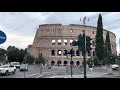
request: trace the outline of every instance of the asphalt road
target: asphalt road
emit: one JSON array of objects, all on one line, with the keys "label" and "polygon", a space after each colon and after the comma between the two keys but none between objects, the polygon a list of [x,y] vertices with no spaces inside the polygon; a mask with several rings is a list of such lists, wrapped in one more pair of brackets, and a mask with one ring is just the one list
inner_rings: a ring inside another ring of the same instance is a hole
[{"label": "asphalt road", "polygon": [[[25,78],[35,78],[41,75],[40,72],[40,67],[30,66],[28,67],[28,71],[25,71]],[[59,73],[65,73],[65,67],[52,67],[52,69],[48,69],[48,67],[43,66],[42,69],[42,74],[45,73],[56,73],[54,72]],[[4,75],[0,76],[0,78],[24,78],[24,71],[19,71],[19,69],[16,69],[16,70],[15,74],[12,74],[12,73],[6,76],[7,75]]]},{"label": "asphalt road", "polygon": [[[39,76],[46,75],[51,76],[60,74],[58,75],[70,75],[71,73],[71,69],[69,66],[68,68],[64,67],[53,66],[51,69],[47,69],[49,68],[44,66],[42,68],[42,72],[40,75],[40,67],[30,66],[28,67],[28,71],[25,72],[25,78],[39,78]],[[111,71],[111,72],[107,69],[109,68],[103,67],[94,67],[92,73],[100,75],[101,74],[107,73],[105,74],[108,75],[106,74],[111,73],[115,75],[120,75],[120,73],[117,71]],[[7,75],[0,76],[0,78],[24,78],[24,71],[19,71],[19,69],[17,69],[15,74],[11,74],[6,76]],[[73,75],[80,74],[78,75],[83,75],[83,71],[85,71],[81,68],[75,67],[72,68],[73,72]],[[91,74],[90,70],[88,67],[86,71],[88,73],[86,74]],[[40,77],[43,78],[48,76],[42,76],[44,77]]]}]

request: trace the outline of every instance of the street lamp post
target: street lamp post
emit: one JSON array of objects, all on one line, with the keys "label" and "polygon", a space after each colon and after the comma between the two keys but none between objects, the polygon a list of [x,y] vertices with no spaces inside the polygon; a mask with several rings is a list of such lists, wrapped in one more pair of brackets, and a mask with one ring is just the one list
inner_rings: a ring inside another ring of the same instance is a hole
[{"label": "street lamp post", "polygon": [[[84,47],[83,51],[84,55],[84,65],[83,63],[84,67],[84,78],[87,78],[86,73],[86,42],[85,29],[86,20],[87,18],[89,22],[89,18],[84,17],[83,20],[84,28],[83,32],[84,42],[83,48]],[[81,22],[81,17],[80,20]]]}]

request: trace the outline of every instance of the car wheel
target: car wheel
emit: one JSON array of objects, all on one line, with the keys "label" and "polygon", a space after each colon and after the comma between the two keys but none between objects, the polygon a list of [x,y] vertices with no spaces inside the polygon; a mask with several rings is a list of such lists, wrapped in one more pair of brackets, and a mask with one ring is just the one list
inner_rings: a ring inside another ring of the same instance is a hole
[{"label": "car wheel", "polygon": [[14,69],[13,74],[15,74],[16,69],[15,71]]},{"label": "car wheel", "polygon": [[9,72],[8,73],[8,69],[5,73],[7,76]]}]

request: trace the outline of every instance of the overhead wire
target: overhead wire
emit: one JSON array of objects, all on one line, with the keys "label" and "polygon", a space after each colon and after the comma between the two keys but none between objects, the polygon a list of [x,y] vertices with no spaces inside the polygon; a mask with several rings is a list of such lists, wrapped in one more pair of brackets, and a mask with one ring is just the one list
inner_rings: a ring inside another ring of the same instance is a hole
[{"label": "overhead wire", "polygon": [[45,13],[41,15],[40,15],[28,22],[23,24],[23,25],[20,26],[10,31],[7,32],[11,32],[18,31],[16,30],[21,31],[19,30],[17,30],[23,27],[28,25],[30,23],[34,21],[44,15],[48,14],[49,12]]}]

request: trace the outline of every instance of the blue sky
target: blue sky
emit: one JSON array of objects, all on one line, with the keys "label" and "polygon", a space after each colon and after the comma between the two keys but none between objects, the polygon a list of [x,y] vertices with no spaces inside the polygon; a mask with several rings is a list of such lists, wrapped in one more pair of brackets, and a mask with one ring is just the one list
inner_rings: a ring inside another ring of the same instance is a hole
[{"label": "blue sky", "polygon": [[36,31],[40,24],[56,24],[54,23],[66,25],[71,24],[82,24],[84,23],[80,22],[80,18],[83,18],[84,16],[88,17],[90,21],[85,23],[87,24],[85,25],[93,26],[97,27],[97,22],[99,13],[101,13],[103,20],[103,28],[108,30],[114,33],[115,33],[116,37],[117,49],[117,51],[119,51],[119,47],[120,29],[120,12],[0,12],[0,30],[4,31],[6,33],[7,37],[7,38],[6,42],[0,45],[0,48],[2,48],[6,49],[9,45],[16,46],[18,48],[25,48],[30,44],[32,44],[36,33]]}]

